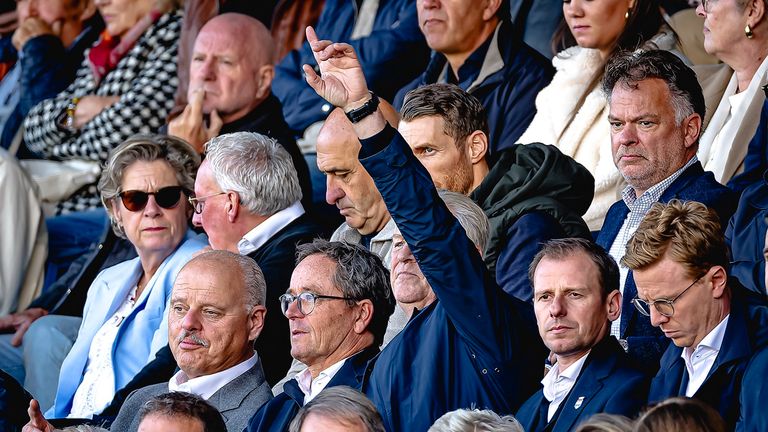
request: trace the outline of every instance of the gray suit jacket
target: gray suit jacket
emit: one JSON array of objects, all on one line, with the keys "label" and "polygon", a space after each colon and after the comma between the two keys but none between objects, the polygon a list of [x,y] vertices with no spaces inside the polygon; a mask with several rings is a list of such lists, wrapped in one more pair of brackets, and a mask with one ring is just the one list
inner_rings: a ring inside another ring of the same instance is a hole
[{"label": "gray suit jacket", "polygon": [[[209,403],[219,410],[226,423],[227,431],[241,432],[247,425],[249,419],[259,408],[273,397],[269,386],[265,379],[260,360],[256,365],[221,388],[208,399]],[[161,383],[142,388],[131,393],[126,400],[110,429],[113,432],[137,432],[139,423],[138,412],[143,405],[153,397],[168,392],[168,383]]]}]

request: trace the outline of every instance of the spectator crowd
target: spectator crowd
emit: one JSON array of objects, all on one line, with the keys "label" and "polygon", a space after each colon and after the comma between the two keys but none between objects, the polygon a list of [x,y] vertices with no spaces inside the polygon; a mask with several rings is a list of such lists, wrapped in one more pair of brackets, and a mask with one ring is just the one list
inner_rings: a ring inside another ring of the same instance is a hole
[{"label": "spectator crowd", "polygon": [[372,432],[767,431],[768,417],[761,407],[768,381],[768,0],[82,0],[0,0],[0,430],[9,432],[96,431],[368,431]]}]

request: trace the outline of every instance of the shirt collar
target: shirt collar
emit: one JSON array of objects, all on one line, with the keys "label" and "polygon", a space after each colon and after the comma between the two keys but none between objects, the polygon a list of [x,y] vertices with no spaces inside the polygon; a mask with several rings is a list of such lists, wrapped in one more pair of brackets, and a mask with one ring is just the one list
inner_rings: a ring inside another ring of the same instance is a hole
[{"label": "shirt collar", "polygon": [[661,196],[672,183],[689,167],[699,161],[695,154],[686,164],[668,177],[660,182],[654,185],[643,193],[640,197],[637,197],[634,188],[628,185],[622,190],[622,199],[630,210],[634,211],[635,207],[640,206],[649,208],[653,203],[658,202]]},{"label": "shirt collar", "polygon": [[723,320],[704,337],[696,347],[688,347],[682,350],[681,357],[685,360],[690,360],[690,358],[696,350],[703,348],[717,352],[721,349],[729,318],[728,314]]},{"label": "shirt collar", "polygon": [[190,379],[182,370],[178,371],[170,380],[168,386],[169,391],[181,391],[197,395],[206,400],[207,400],[220,389],[235,379],[255,366],[259,360],[258,356],[255,352],[249,359],[230,368],[219,372]]},{"label": "shirt collar", "polygon": [[[588,352],[562,372],[560,372],[557,363],[552,367],[542,381],[544,395],[548,401],[552,401],[557,395],[557,386],[567,383],[574,383],[578,377],[582,369],[589,354]],[[567,391],[571,391],[569,387]]]},{"label": "shirt collar", "polygon": [[244,235],[237,245],[240,255],[247,255],[261,247],[273,236],[292,222],[302,216],[305,212],[301,204],[298,200],[290,206],[273,214],[263,222]]},{"label": "shirt collar", "polygon": [[300,389],[304,395],[304,405],[312,399],[321,391],[325,388],[330,381],[341,368],[347,359],[345,358],[322,371],[318,375],[314,380],[308,367],[305,369],[296,376],[296,380]]}]

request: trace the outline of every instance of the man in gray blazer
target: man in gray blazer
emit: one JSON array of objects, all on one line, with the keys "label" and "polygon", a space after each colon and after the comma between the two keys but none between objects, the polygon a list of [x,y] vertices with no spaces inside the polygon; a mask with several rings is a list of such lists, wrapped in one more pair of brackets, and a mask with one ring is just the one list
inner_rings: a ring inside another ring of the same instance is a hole
[{"label": "man in gray blazer", "polygon": [[263,273],[252,259],[226,251],[211,251],[193,258],[180,272],[174,284],[168,316],[169,342],[173,354],[181,370],[174,375],[169,382],[147,386],[132,393],[122,407],[110,430],[118,432],[137,431],[140,419],[137,414],[142,406],[153,397],[169,391],[183,391],[195,394],[206,400],[222,414],[228,431],[242,431],[253,413],[273,396],[265,379],[260,360],[252,346],[262,329],[266,310],[264,304],[266,288]]}]

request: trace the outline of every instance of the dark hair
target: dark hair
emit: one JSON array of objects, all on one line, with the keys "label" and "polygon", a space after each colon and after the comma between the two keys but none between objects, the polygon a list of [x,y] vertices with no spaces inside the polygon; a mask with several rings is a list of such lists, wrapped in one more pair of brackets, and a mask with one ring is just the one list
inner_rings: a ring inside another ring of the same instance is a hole
[{"label": "dark hair", "polygon": [[703,432],[725,432],[727,428],[723,420],[717,411],[708,405],[698,400],[681,397],[674,397],[666,400],[649,409],[637,419],[633,431],[638,432],[668,431]]},{"label": "dark hair", "polygon": [[602,89],[610,102],[612,92],[617,84],[621,84],[636,90],[638,82],[648,79],[656,78],[665,82],[671,95],[671,103],[674,108],[678,123],[695,112],[703,119],[706,111],[706,105],[701,86],[698,82],[695,72],[689,67],[677,56],[669,52],[661,50],[652,50],[637,52],[622,52],[613,57],[607,65],[602,85]]},{"label": "dark hair", "polygon": [[[379,347],[382,343],[389,319],[395,309],[395,300],[390,286],[389,273],[378,256],[359,245],[342,242],[331,242],[321,239],[317,239],[312,242],[297,246],[297,265],[308,256],[315,255],[321,255],[333,261],[336,265],[332,283],[341,290],[344,296],[357,300],[371,299],[374,310],[372,319],[369,327],[374,337],[374,343]],[[354,300],[348,301],[350,305],[354,304]]]},{"label": "dark hair", "polygon": [[556,260],[562,260],[579,253],[585,253],[592,261],[596,266],[600,274],[600,282],[604,299],[614,290],[618,290],[620,281],[618,266],[615,261],[601,246],[590,240],[579,238],[564,238],[551,240],[543,244],[541,249],[535,256],[529,267],[528,276],[532,286],[533,284],[535,272],[540,262],[544,258],[548,258]]},{"label": "dark hair", "polygon": [[[566,124],[560,132],[560,139],[572,123],[576,115],[588,96],[599,84],[603,76],[604,67],[608,60],[616,53],[622,50],[636,50],[651,40],[660,30],[665,21],[660,10],[659,0],[637,0],[634,7],[628,11],[627,23],[611,50],[611,54],[598,66],[590,79],[589,83],[580,96],[572,111]],[[578,45],[564,17],[552,38],[552,45],[553,54],[557,55],[561,50]],[[670,29],[668,31],[676,37],[674,31]]]},{"label": "dark hair", "polygon": [[290,432],[299,432],[303,424],[310,414],[319,415],[332,418],[335,423],[346,424],[361,424],[367,432],[385,432],[381,415],[371,401],[362,393],[348,386],[333,386],[325,389],[299,410],[289,427]]},{"label": "dark hair", "polygon": [[464,148],[466,139],[474,132],[479,130],[488,135],[489,131],[487,116],[482,103],[475,97],[453,84],[436,83],[419,87],[408,92],[405,96],[401,112],[402,120],[407,122],[424,116],[438,116],[443,119],[443,132],[454,140],[459,150]]},{"label": "dark hair", "polygon": [[226,425],[219,411],[199,396],[184,392],[169,392],[154,397],[145,403],[140,409],[138,414],[140,422],[146,417],[150,415],[156,415],[173,418],[176,417],[185,417],[199,420],[204,426],[204,432],[226,432]]}]

